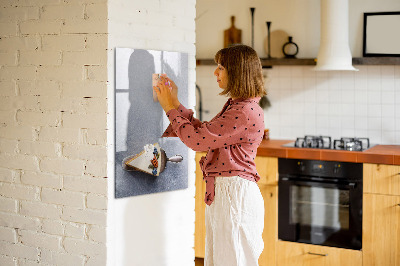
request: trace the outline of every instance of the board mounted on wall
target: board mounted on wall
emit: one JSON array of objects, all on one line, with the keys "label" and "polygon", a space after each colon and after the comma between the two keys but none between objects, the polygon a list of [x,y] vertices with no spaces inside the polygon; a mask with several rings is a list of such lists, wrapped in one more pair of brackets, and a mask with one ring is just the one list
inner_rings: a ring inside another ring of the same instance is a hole
[{"label": "board mounted on wall", "polygon": [[400,11],[395,12],[378,12],[364,13],[363,45],[363,57],[400,57],[400,36],[399,32],[400,24]]},{"label": "board mounted on wall", "polygon": [[183,106],[188,104],[188,53],[125,48],[116,48],[115,53],[116,58],[115,73],[116,78],[115,107],[115,197],[119,198],[188,188],[188,148],[177,138],[161,138],[162,134],[170,123],[159,104],[154,100],[152,87],[154,74],[165,74],[173,80],[179,88],[178,96]]}]

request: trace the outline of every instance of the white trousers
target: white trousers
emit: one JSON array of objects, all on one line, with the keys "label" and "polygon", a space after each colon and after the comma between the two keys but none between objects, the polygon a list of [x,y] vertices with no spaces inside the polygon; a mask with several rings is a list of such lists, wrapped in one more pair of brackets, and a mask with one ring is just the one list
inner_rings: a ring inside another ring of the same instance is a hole
[{"label": "white trousers", "polygon": [[206,206],[205,216],[206,234],[205,257],[205,266],[257,266],[259,257],[264,247],[262,235],[264,224],[264,201],[258,186],[256,183],[237,176],[232,177],[215,177],[215,197],[213,202],[210,206]]}]

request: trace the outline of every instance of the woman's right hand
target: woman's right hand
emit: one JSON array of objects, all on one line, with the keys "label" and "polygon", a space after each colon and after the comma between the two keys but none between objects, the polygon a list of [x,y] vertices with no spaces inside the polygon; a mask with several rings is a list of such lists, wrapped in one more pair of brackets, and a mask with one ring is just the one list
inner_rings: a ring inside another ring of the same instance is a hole
[{"label": "woman's right hand", "polygon": [[179,107],[180,103],[178,99],[178,88],[174,82],[174,81],[170,79],[170,78],[165,75],[166,76],[162,76],[162,78],[165,78],[165,81],[168,81],[170,85],[171,89],[171,95],[173,104],[176,110]]}]

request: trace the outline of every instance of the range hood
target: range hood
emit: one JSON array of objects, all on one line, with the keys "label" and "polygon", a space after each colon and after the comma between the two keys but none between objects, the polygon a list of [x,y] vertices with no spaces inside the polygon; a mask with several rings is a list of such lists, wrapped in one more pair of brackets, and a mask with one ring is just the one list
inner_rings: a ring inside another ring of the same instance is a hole
[{"label": "range hood", "polygon": [[321,29],[320,46],[317,60],[317,64],[314,70],[319,71],[344,70],[359,71],[352,66],[352,57],[349,46],[349,13],[348,0],[321,0]]}]

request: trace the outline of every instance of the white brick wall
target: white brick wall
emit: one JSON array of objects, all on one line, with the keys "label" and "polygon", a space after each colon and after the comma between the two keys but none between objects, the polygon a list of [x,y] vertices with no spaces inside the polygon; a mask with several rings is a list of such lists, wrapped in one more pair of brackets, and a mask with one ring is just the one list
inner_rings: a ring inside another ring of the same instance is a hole
[{"label": "white brick wall", "polygon": [[18,0],[1,0],[0,5],[0,192],[0,265],[105,265],[106,255],[107,171],[106,125],[107,111],[107,0],[62,1],[58,0]]}]

